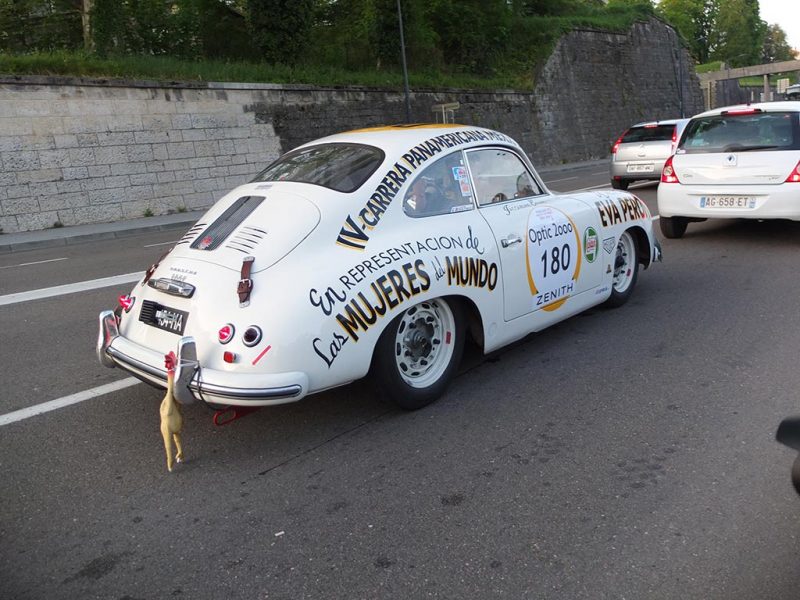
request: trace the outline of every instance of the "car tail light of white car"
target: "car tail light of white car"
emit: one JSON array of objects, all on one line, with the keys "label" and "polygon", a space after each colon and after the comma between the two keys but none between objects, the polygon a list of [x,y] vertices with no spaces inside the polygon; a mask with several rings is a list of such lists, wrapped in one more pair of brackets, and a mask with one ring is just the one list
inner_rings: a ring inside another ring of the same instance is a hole
[{"label": "car tail light of white car", "polygon": [[673,157],[667,158],[667,160],[662,171],[661,179],[661,183],[681,183],[674,169],[673,164]]},{"label": "car tail light of white car", "polygon": [[785,181],[785,183],[797,182],[800,183],[800,160],[799,162],[789,175]]}]

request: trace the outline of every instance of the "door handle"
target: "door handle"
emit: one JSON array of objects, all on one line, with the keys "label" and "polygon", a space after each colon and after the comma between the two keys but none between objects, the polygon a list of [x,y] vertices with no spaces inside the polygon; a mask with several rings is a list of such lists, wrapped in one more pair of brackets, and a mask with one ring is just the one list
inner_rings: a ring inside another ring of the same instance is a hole
[{"label": "door handle", "polygon": [[500,240],[502,248],[507,248],[511,246],[522,242],[522,240],[519,236],[511,235],[509,237]]}]

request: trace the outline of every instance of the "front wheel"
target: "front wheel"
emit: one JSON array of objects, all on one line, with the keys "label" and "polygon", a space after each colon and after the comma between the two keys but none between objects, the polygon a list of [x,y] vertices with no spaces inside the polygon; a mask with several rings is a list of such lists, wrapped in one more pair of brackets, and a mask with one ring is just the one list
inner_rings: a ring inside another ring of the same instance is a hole
[{"label": "front wheel", "polygon": [[630,231],[625,231],[620,237],[617,243],[613,269],[612,293],[604,305],[614,308],[623,305],[630,297],[637,281],[639,265],[636,240]]},{"label": "front wheel", "polygon": [[688,218],[684,217],[667,217],[661,216],[659,219],[659,223],[662,234],[667,238],[672,239],[682,238],[687,228],[688,222]]},{"label": "front wheel", "polygon": [[380,337],[375,349],[373,375],[378,385],[397,405],[406,410],[416,410],[429,404],[440,396],[455,376],[463,352],[465,333],[463,310],[459,302],[439,298],[422,302],[406,310],[389,324]]}]

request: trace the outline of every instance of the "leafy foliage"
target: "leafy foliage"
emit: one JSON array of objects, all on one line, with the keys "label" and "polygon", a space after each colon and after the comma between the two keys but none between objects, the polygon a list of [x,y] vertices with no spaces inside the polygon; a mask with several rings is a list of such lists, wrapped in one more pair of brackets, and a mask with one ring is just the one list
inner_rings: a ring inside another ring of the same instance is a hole
[{"label": "leafy foliage", "polygon": [[[28,72],[36,69],[108,76],[128,69],[128,78],[146,72],[153,76],[203,78],[221,80],[239,79],[308,82],[364,83],[370,81],[396,85],[401,60],[398,0],[94,0],[90,15],[92,51],[67,54],[52,51],[82,49],[81,11],[84,0],[0,0],[1,32],[15,30],[9,24],[18,18],[38,19],[50,16],[51,7],[62,6],[71,19],[68,34],[34,38],[0,33],[0,47],[15,53],[45,51],[28,58],[4,57],[5,69]],[[634,21],[652,16],[654,10],[650,0],[540,0],[401,0],[408,67],[417,86],[423,81],[434,87],[445,85],[530,88],[536,66],[547,58],[559,36],[578,26],[620,31],[628,29]],[[185,62],[202,60],[204,64],[193,67]],[[147,57],[161,57],[160,67]],[[233,61],[250,61],[250,68]]]}]

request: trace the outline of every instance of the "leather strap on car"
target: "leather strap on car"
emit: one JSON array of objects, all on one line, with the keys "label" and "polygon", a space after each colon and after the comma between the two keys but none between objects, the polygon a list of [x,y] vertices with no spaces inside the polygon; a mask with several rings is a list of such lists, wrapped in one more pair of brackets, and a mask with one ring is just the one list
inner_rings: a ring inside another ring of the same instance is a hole
[{"label": "leather strap on car", "polygon": [[251,270],[254,260],[254,256],[248,256],[243,259],[240,276],[237,288],[240,303],[240,307],[245,307],[249,305],[249,300],[253,287],[253,282],[251,278]]},{"label": "leather strap on car", "polygon": [[143,280],[141,285],[145,285],[149,280],[160,264],[167,255],[171,252],[172,248],[171,248],[164,253],[150,266],[146,272]]}]

